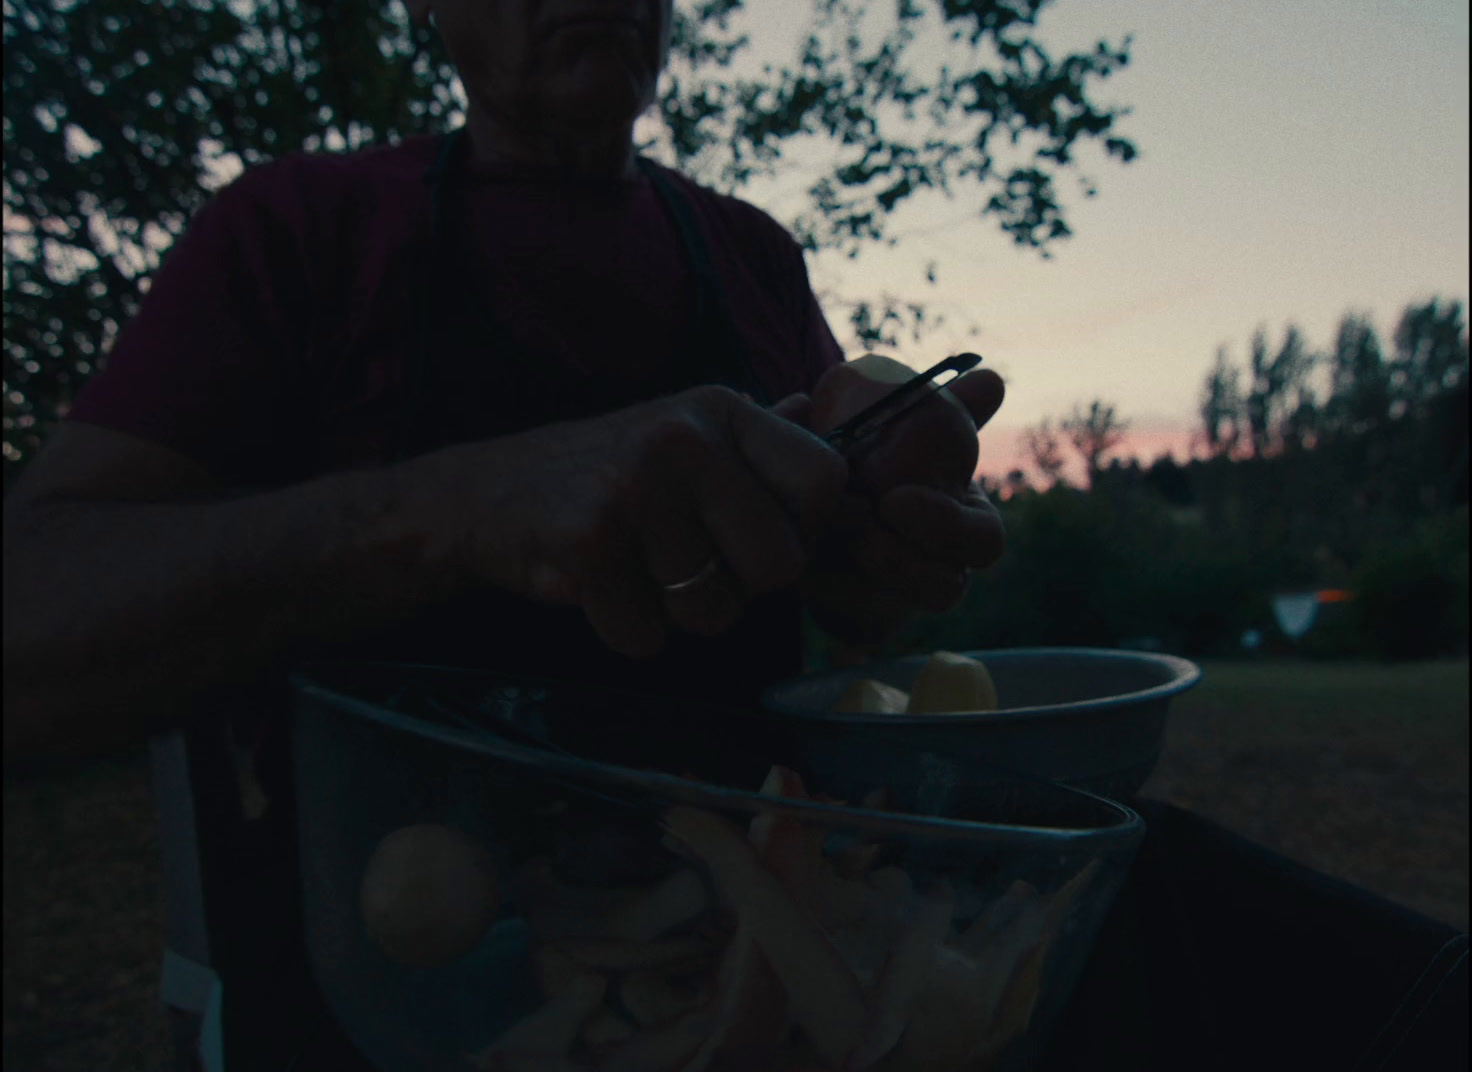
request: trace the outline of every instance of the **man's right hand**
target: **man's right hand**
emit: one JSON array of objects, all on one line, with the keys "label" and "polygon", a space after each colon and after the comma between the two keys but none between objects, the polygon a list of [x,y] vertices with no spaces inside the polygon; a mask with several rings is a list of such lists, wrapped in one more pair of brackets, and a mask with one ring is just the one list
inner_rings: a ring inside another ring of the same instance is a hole
[{"label": "man's right hand", "polygon": [[[660,650],[670,627],[712,636],[729,629],[752,599],[799,582],[810,551],[838,506],[849,473],[843,457],[783,412],[802,407],[797,395],[768,411],[724,387],[702,387],[590,420],[551,425],[497,441],[451,447],[410,464],[435,486],[456,530],[456,565],[468,582],[489,584],[545,601],[579,605],[603,641],[621,654],[645,658]],[[668,587],[705,574],[699,582],[672,592]]]},{"label": "man's right hand", "polygon": [[[637,657],[656,652],[670,627],[711,634],[728,628],[752,598],[798,581],[813,542],[839,502],[847,465],[795,417],[807,401],[797,395],[768,412],[724,388],[703,388],[601,417],[437,451],[388,468],[346,470],[274,490],[237,495],[187,455],[129,434],[73,422],[60,427],[5,500],[5,744],[14,757],[95,753],[180,723],[202,694],[313,651],[397,623],[477,586],[492,585],[536,598],[579,605],[610,647]],[[700,574],[712,559],[719,565],[698,583],[671,593],[663,588]]]}]

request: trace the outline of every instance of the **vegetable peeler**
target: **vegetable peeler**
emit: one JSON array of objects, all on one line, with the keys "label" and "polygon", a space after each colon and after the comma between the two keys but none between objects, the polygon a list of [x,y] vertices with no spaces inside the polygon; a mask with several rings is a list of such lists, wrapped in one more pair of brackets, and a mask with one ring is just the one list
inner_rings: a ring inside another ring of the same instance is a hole
[{"label": "vegetable peeler", "polygon": [[829,445],[846,455],[946,385],[932,383],[938,376],[953,371],[958,377],[980,364],[982,359],[979,355],[967,352],[948,357],[899,386],[895,390],[829,432],[824,438]]}]

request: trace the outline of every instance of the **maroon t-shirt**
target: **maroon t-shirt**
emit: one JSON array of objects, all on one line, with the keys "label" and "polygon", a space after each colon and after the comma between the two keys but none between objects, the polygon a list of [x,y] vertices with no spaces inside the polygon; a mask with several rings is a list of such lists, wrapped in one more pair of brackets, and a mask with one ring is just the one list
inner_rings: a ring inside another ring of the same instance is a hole
[{"label": "maroon t-shirt", "polygon": [[[415,288],[430,223],[430,195],[424,177],[438,146],[431,137],[352,154],[297,154],[249,172],[213,197],[165,260],[136,318],[123,331],[104,370],[88,382],[68,417],[138,435],[188,455],[234,489],[268,489],[337,470],[390,462],[417,339]],[[466,172],[454,239],[478,252],[470,296],[499,330],[453,360],[497,363],[499,351],[530,354],[566,383],[597,384],[612,399],[655,395],[695,358],[696,284],[677,226],[646,175],[602,184],[560,178],[526,168],[477,167]],[[663,170],[693,204],[746,361],[771,399],[811,389],[822,372],[844,359],[809,284],[801,250],[781,226],[760,210]],[[661,673],[659,665],[631,669],[599,650],[577,611],[538,608],[488,592],[477,637],[452,629],[463,651],[438,653],[454,662],[514,636],[522,640],[502,661],[530,672],[551,671],[581,657],[591,676],[633,684]],[[789,650],[797,640],[789,603],[780,642],[759,612],[745,630],[716,642],[681,637],[664,663],[707,674],[743,665],[755,680],[796,670],[797,651],[778,658],[774,645]],[[556,641],[562,656],[538,661],[530,654]],[[513,412],[518,400],[496,396],[485,405]],[[388,637],[372,654],[393,655],[399,640]]]}]

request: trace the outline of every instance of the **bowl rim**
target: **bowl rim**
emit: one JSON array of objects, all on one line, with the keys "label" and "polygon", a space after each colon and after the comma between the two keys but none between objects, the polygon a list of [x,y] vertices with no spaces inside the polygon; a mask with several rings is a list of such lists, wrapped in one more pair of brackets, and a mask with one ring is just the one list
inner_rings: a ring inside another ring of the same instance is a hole
[{"label": "bowl rim", "polygon": [[[534,769],[562,779],[619,790],[655,793],[679,803],[750,814],[778,813],[811,823],[822,819],[869,832],[919,836],[934,840],[963,840],[1005,847],[1012,846],[1101,853],[1137,846],[1145,833],[1142,816],[1124,804],[1069,785],[1008,771],[1002,773],[1010,780],[1042,788],[1047,792],[1087,802],[1116,820],[1108,825],[1057,827],[991,823],[975,820],[914,815],[770,796],[754,790],[735,789],[655,771],[646,771],[521,745],[485,732],[438,724],[335,691],[312,681],[308,669],[290,675],[291,688],[298,700],[309,699],[345,715],[366,719],[390,730],[407,733],[509,765]],[[300,704],[294,703],[294,717],[301,717]]]},{"label": "bowl rim", "polygon": [[1172,670],[1171,680],[1141,690],[1073,702],[1016,707],[980,712],[950,712],[893,714],[822,711],[782,701],[780,693],[797,685],[859,675],[864,669],[923,662],[929,655],[902,656],[853,667],[798,677],[772,686],[762,692],[761,705],[770,712],[806,720],[848,724],[934,726],[970,723],[1020,721],[1103,712],[1170,698],[1195,686],[1202,679],[1202,669],[1192,660],[1162,653],[1087,647],[1031,647],[1025,648],[976,649],[954,652],[983,662],[1008,660],[1027,661],[1063,655],[1098,658],[1111,661],[1154,664]]}]

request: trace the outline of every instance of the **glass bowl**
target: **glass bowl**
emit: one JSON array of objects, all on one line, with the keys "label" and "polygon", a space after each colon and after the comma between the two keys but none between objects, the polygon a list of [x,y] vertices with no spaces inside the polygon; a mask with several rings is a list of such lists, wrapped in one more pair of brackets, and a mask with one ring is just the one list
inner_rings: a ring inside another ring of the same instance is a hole
[{"label": "glass bowl", "polygon": [[[881,781],[846,803],[823,797],[824,784],[771,764],[760,779],[730,786],[679,775],[721,768],[739,729],[717,723],[682,739],[680,758],[626,731],[674,717],[669,702],[619,696],[625,732],[576,744],[552,718],[532,730],[539,744],[518,743],[474,717],[475,709],[517,707],[505,679],[474,672],[375,665],[316,667],[295,677],[293,737],[305,931],[316,983],[352,1043],[382,1072],[491,1069],[587,1070],[761,1069],[1020,1070],[1037,1061],[1144,833],[1140,818],[1126,807],[1073,789],[992,771],[985,791],[958,790],[944,816],[908,814],[888,800]],[[640,751],[689,764],[660,770],[635,759]]]},{"label": "glass bowl", "polygon": [[944,813],[950,788],[972,776],[979,763],[1052,780],[1114,799],[1129,800],[1145,782],[1160,757],[1170,700],[1198,683],[1202,672],[1193,662],[1176,656],[1124,650],[1079,648],[1032,648],[960,652],[985,664],[995,684],[1001,709],[988,712],[921,714],[862,714],[833,712],[834,705],[853,682],[866,677],[908,691],[928,656],[903,657],[797,679],[769,688],[762,701],[774,718],[775,748],[825,782],[842,786],[851,779],[865,781],[881,770],[915,788],[917,809]]}]

